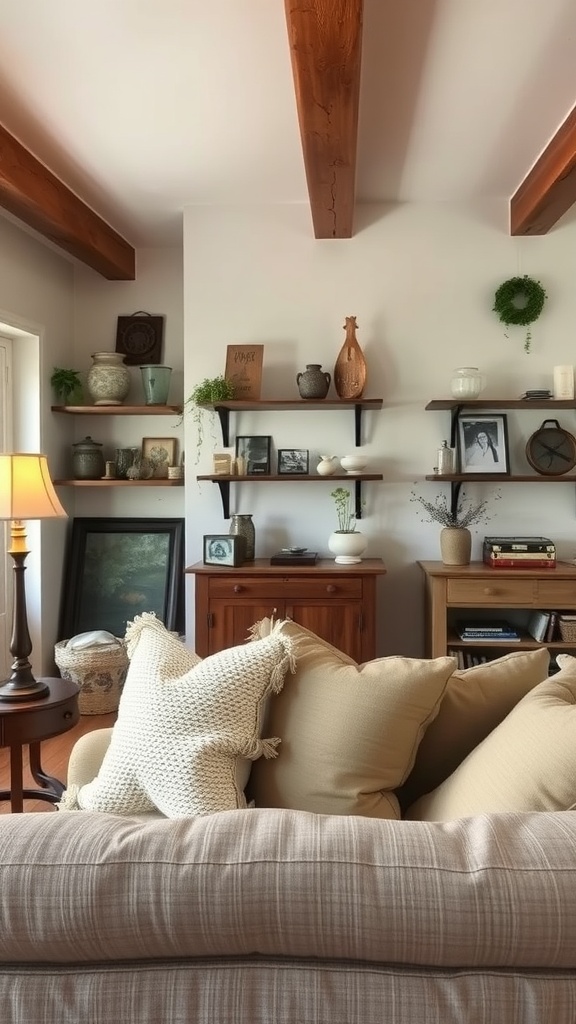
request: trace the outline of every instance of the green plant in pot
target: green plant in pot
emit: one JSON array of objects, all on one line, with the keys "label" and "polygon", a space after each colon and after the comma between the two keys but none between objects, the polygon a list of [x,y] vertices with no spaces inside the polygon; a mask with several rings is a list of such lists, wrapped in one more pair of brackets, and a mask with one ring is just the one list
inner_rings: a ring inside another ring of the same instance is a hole
[{"label": "green plant in pot", "polygon": [[58,401],[65,405],[70,404],[80,404],[83,400],[83,390],[81,378],[79,372],[71,369],[56,367],[55,366],[49,382],[53,388]]},{"label": "green plant in pot", "polygon": [[[189,410],[197,432],[196,455],[196,464],[199,460],[200,452],[204,439],[204,427],[203,418],[206,413],[212,414],[212,423],[215,409],[211,408],[220,401],[230,400],[234,398],[234,383],[222,375],[212,378],[206,378],[194,387],[191,393],[184,403],[184,411]],[[216,442],[216,435],[214,434],[214,441]]]},{"label": "green plant in pot", "polygon": [[330,551],[335,554],[335,562],[339,564],[352,564],[362,561],[361,556],[367,547],[368,541],[366,537],[357,530],[357,516],[353,498],[351,492],[346,488],[338,487],[330,493],[335,502],[338,525],[338,529],[331,534],[328,540],[328,546]]}]

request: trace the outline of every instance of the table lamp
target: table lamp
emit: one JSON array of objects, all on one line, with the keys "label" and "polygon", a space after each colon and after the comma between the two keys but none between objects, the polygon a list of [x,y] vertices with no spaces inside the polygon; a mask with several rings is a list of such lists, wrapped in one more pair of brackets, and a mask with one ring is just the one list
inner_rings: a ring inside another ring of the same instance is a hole
[{"label": "table lamp", "polygon": [[45,682],[36,680],[32,672],[29,656],[33,650],[28,628],[24,577],[26,556],[29,552],[26,546],[26,529],[23,521],[67,516],[56,495],[49,473],[46,456],[41,454],[19,453],[14,454],[0,454],[0,520],[11,520],[11,547],[7,549],[14,562],[13,620],[10,651],[14,658],[11,677],[0,686],[0,702],[30,701],[47,696],[50,690]]}]

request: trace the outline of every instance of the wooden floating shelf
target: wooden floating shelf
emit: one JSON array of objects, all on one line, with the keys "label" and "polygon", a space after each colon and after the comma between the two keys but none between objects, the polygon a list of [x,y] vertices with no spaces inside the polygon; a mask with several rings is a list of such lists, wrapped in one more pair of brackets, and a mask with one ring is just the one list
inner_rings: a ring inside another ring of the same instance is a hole
[{"label": "wooden floating shelf", "polygon": [[363,480],[383,480],[383,474],[359,474],[355,475],[343,474],[332,474],[328,476],[323,476],[319,474],[307,475],[309,474],[292,473],[294,474],[268,474],[232,475],[218,474],[197,476],[197,480],[202,480],[215,482],[252,483],[270,482],[321,481],[328,482],[336,480],[344,480],[350,483]]},{"label": "wooden floating shelf", "polygon": [[451,410],[460,408],[473,409],[548,409],[553,408],[571,410],[576,409],[576,400],[542,399],[535,400],[523,399],[480,399],[466,400],[462,398],[451,398],[447,399],[432,400],[425,406],[425,410]]},{"label": "wooden floating shelf", "polygon": [[141,486],[150,487],[177,487],[183,485],[183,480],[170,480],[166,478],[161,479],[135,480],[113,479],[70,479],[54,480],[53,483],[58,486],[81,487],[137,487]]},{"label": "wooden floating shelf", "polygon": [[572,474],[545,476],[547,475],[516,475],[494,474],[453,474],[449,475],[431,474],[424,478],[429,481],[456,482],[462,483],[467,482],[489,482],[494,484],[511,482],[548,483],[576,482],[576,475]]},{"label": "wooden floating shelf", "polygon": [[51,408],[53,412],[77,415],[154,415],[175,415],[182,414],[183,405],[140,405],[74,406],[53,405]]},{"label": "wooden floating shelf", "polygon": [[359,407],[365,409],[380,409],[383,404],[382,398],[334,399],[326,399],[273,399],[251,400],[224,400],[211,403],[200,404],[201,408],[227,409],[231,411],[252,410],[264,409],[278,411],[284,409],[288,410],[309,408],[316,409],[329,407],[334,409]]}]

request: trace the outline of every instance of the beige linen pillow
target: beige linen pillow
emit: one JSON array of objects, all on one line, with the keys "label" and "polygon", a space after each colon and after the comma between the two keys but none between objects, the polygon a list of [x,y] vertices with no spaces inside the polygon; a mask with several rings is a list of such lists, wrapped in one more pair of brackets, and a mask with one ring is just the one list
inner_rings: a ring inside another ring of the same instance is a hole
[{"label": "beige linen pillow", "polygon": [[281,689],[287,670],[293,667],[292,640],[281,632],[279,623],[269,636],[215,654],[202,661],[185,649],[154,616],[146,613],[129,626],[126,636],[130,664],[111,740],[97,778],[76,791],[64,794],[62,809],[79,809],[124,814],[137,814],[157,809],[170,818],[246,807],[244,763],[262,756],[274,756],[278,739],[260,740],[261,712],[268,695]]},{"label": "beige linen pillow", "polygon": [[283,740],[276,761],[253,765],[248,790],[258,807],[284,807],[322,813],[353,814],[385,818],[399,818],[399,804],[393,792],[409,773],[424,729],[437,712],[439,703],[455,664],[452,658],[421,660],[398,657],[382,658],[360,665],[305,628],[292,622],[284,623],[281,631],[296,643],[297,659],[296,670],[280,694],[270,700],[267,728]]},{"label": "beige linen pillow", "polygon": [[409,808],[406,818],[425,820],[445,820],[492,811],[553,811],[570,809],[576,802],[576,659],[566,655],[556,657],[562,669],[547,681],[541,683],[525,696],[496,729],[473,751],[450,777],[431,793],[423,797]]},{"label": "beige linen pillow", "polygon": [[406,808],[422,795],[434,789],[450,775],[473,749],[499,724],[519,701],[536,685],[547,678],[550,656],[546,647],[529,651],[516,651],[487,663],[463,670],[455,670],[448,683],[437,716],[427,729],[417,752],[414,768],[398,795],[402,807]]}]

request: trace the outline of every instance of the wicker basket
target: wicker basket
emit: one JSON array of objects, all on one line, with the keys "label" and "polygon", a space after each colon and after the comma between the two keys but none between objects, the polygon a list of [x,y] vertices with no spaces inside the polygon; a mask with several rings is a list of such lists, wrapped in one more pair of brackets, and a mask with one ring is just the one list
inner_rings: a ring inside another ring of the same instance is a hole
[{"label": "wicker basket", "polygon": [[558,622],[561,639],[566,642],[576,642],[576,620],[571,620],[565,619],[560,615]]},{"label": "wicker basket", "polygon": [[125,644],[121,639],[117,644],[102,645],[78,650],[68,649],[68,640],[56,642],[54,657],[62,678],[72,680],[80,686],[79,707],[80,715],[95,715],[117,711],[121,692],[127,673],[129,662]]}]

